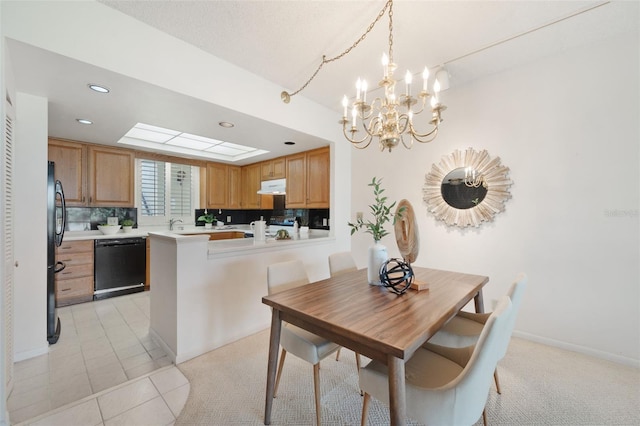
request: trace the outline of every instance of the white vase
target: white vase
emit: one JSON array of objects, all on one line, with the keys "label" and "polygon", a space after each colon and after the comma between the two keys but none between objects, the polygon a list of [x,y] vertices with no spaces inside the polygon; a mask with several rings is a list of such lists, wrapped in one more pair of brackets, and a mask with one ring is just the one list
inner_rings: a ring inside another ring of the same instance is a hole
[{"label": "white vase", "polygon": [[367,275],[369,284],[374,285],[381,285],[379,274],[380,269],[383,263],[388,260],[388,255],[386,246],[383,245],[378,242],[368,248],[368,264]]},{"label": "white vase", "polygon": [[212,223],[205,223],[205,229],[211,229],[212,227]]}]

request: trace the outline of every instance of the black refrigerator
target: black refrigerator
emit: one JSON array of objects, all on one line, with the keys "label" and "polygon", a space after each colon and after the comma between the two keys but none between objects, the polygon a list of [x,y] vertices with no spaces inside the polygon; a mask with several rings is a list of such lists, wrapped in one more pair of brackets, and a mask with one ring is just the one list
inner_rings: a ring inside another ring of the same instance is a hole
[{"label": "black refrigerator", "polygon": [[63,262],[56,261],[55,248],[62,243],[66,221],[66,214],[64,194],[61,182],[55,179],[55,166],[54,162],[48,162],[47,189],[47,339],[50,344],[55,344],[59,339],[61,328],[60,321],[56,314],[55,295],[55,273],[62,271],[65,267]]}]

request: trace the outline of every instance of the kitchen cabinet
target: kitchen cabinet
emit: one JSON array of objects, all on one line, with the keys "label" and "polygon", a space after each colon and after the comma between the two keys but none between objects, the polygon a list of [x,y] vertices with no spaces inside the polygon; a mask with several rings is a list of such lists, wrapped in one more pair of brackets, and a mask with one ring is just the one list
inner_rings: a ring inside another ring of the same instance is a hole
[{"label": "kitchen cabinet", "polygon": [[62,182],[65,193],[65,199],[68,206],[83,206],[134,207],[134,193],[135,159],[133,151],[99,145],[93,145],[50,138],[48,148],[48,159],[56,164],[56,178]]},{"label": "kitchen cabinet", "polygon": [[244,209],[261,209],[261,196],[257,193],[261,185],[261,163],[256,163],[242,167],[242,196],[241,207]]},{"label": "kitchen cabinet", "polygon": [[56,306],[63,306],[72,304],[85,302],[93,300],[94,286],[94,240],[84,240],[78,241],[63,242],[60,247],[56,247],[56,260],[62,262],[66,265],[64,269],[55,275],[55,292]]},{"label": "kitchen cabinet", "polygon": [[134,207],[134,191],[135,157],[132,151],[106,147],[88,145],[89,186],[89,205],[94,206],[119,207]]},{"label": "kitchen cabinet", "polygon": [[86,191],[86,166],[85,145],[78,143],[50,138],[48,145],[48,160],[55,162],[55,179],[62,181],[67,206],[86,206],[86,201],[85,193]]},{"label": "kitchen cabinet", "polygon": [[228,209],[237,209],[241,208],[242,194],[241,167],[237,166],[228,166]]},{"label": "kitchen cabinet", "polygon": [[237,166],[231,166],[219,163],[207,163],[206,172],[207,177],[206,181],[207,188],[206,207],[218,209],[237,209],[241,207],[241,168]]},{"label": "kitchen cabinet", "polygon": [[[209,233],[209,240],[222,240],[229,239],[244,238],[245,236],[244,232],[240,231],[225,231],[221,232],[215,232]],[[182,234],[185,235],[204,235],[204,233],[196,233],[194,234]]]},{"label": "kitchen cabinet", "polygon": [[261,180],[265,181],[266,180],[280,179],[286,177],[286,157],[281,157],[272,160],[261,162]]},{"label": "kitchen cabinet", "polygon": [[328,147],[289,156],[286,157],[286,173],[287,185],[286,194],[286,208],[329,208],[330,204],[330,159]]},{"label": "kitchen cabinet", "polygon": [[228,197],[228,170],[227,165],[218,163],[207,163],[207,199],[206,208],[215,208],[219,209],[227,207]]},{"label": "kitchen cabinet", "polygon": [[306,185],[307,193],[306,208],[329,208],[330,204],[330,153],[328,148],[321,149],[310,151],[306,153],[307,158],[306,165],[307,183]]}]

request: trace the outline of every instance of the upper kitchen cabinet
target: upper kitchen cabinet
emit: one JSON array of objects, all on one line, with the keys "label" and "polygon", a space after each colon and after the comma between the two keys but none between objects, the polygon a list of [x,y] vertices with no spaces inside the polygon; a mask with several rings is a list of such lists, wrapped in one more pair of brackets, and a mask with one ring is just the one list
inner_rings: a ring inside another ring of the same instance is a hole
[{"label": "upper kitchen cabinet", "polygon": [[207,198],[206,207],[219,209],[223,208],[227,208],[229,190],[228,189],[228,167],[226,164],[214,163],[207,163]]},{"label": "upper kitchen cabinet", "polygon": [[237,166],[228,166],[228,209],[237,209],[241,208],[242,187],[241,174],[241,167]]},{"label": "upper kitchen cabinet", "polygon": [[132,151],[106,147],[89,145],[88,149],[89,177],[88,181],[89,191],[89,204],[93,206],[118,207],[134,207],[134,199],[135,156]]},{"label": "upper kitchen cabinet", "polygon": [[256,193],[260,190],[261,184],[261,163],[256,163],[242,167],[242,188],[241,207],[244,209],[261,209],[261,195]]},{"label": "upper kitchen cabinet", "polygon": [[84,180],[86,177],[86,161],[84,145],[83,144],[50,138],[48,145],[48,160],[55,162],[55,178],[61,181],[64,188],[66,204],[69,206],[85,206],[87,202],[85,195],[86,191],[86,184]]},{"label": "upper kitchen cabinet", "polygon": [[238,209],[241,205],[241,168],[237,166],[232,166],[219,163],[207,163],[206,174],[207,172],[207,199],[206,208],[229,209]]},{"label": "upper kitchen cabinet", "polygon": [[67,206],[81,206],[134,207],[134,155],[132,151],[98,145],[93,145],[50,138],[48,148],[48,159],[56,164],[55,170],[56,178],[61,181],[65,192],[65,198]]},{"label": "upper kitchen cabinet", "polygon": [[286,177],[287,181],[286,198],[286,208],[330,208],[330,153],[328,148],[319,149],[289,156],[286,157]]},{"label": "upper kitchen cabinet", "polygon": [[260,163],[261,165],[261,181],[285,178],[286,174],[286,161],[285,157],[278,158]]}]

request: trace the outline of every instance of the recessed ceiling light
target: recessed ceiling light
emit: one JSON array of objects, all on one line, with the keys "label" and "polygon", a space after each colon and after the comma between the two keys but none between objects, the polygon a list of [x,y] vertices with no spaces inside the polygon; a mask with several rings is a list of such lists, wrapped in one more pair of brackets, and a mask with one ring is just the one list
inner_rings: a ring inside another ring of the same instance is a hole
[{"label": "recessed ceiling light", "polygon": [[96,84],[88,84],[88,86],[90,89],[100,93],[108,93],[111,91],[107,88]]},{"label": "recessed ceiling light", "polygon": [[295,145],[295,142],[291,141],[285,141],[284,144],[287,145]]},{"label": "recessed ceiling light", "polygon": [[219,122],[219,126],[226,128],[233,128],[235,125],[233,123],[224,121],[220,121],[222,122]]},{"label": "recessed ceiling light", "polygon": [[86,119],[76,119],[76,121],[82,124],[89,125],[93,124],[94,123],[90,120]]}]

